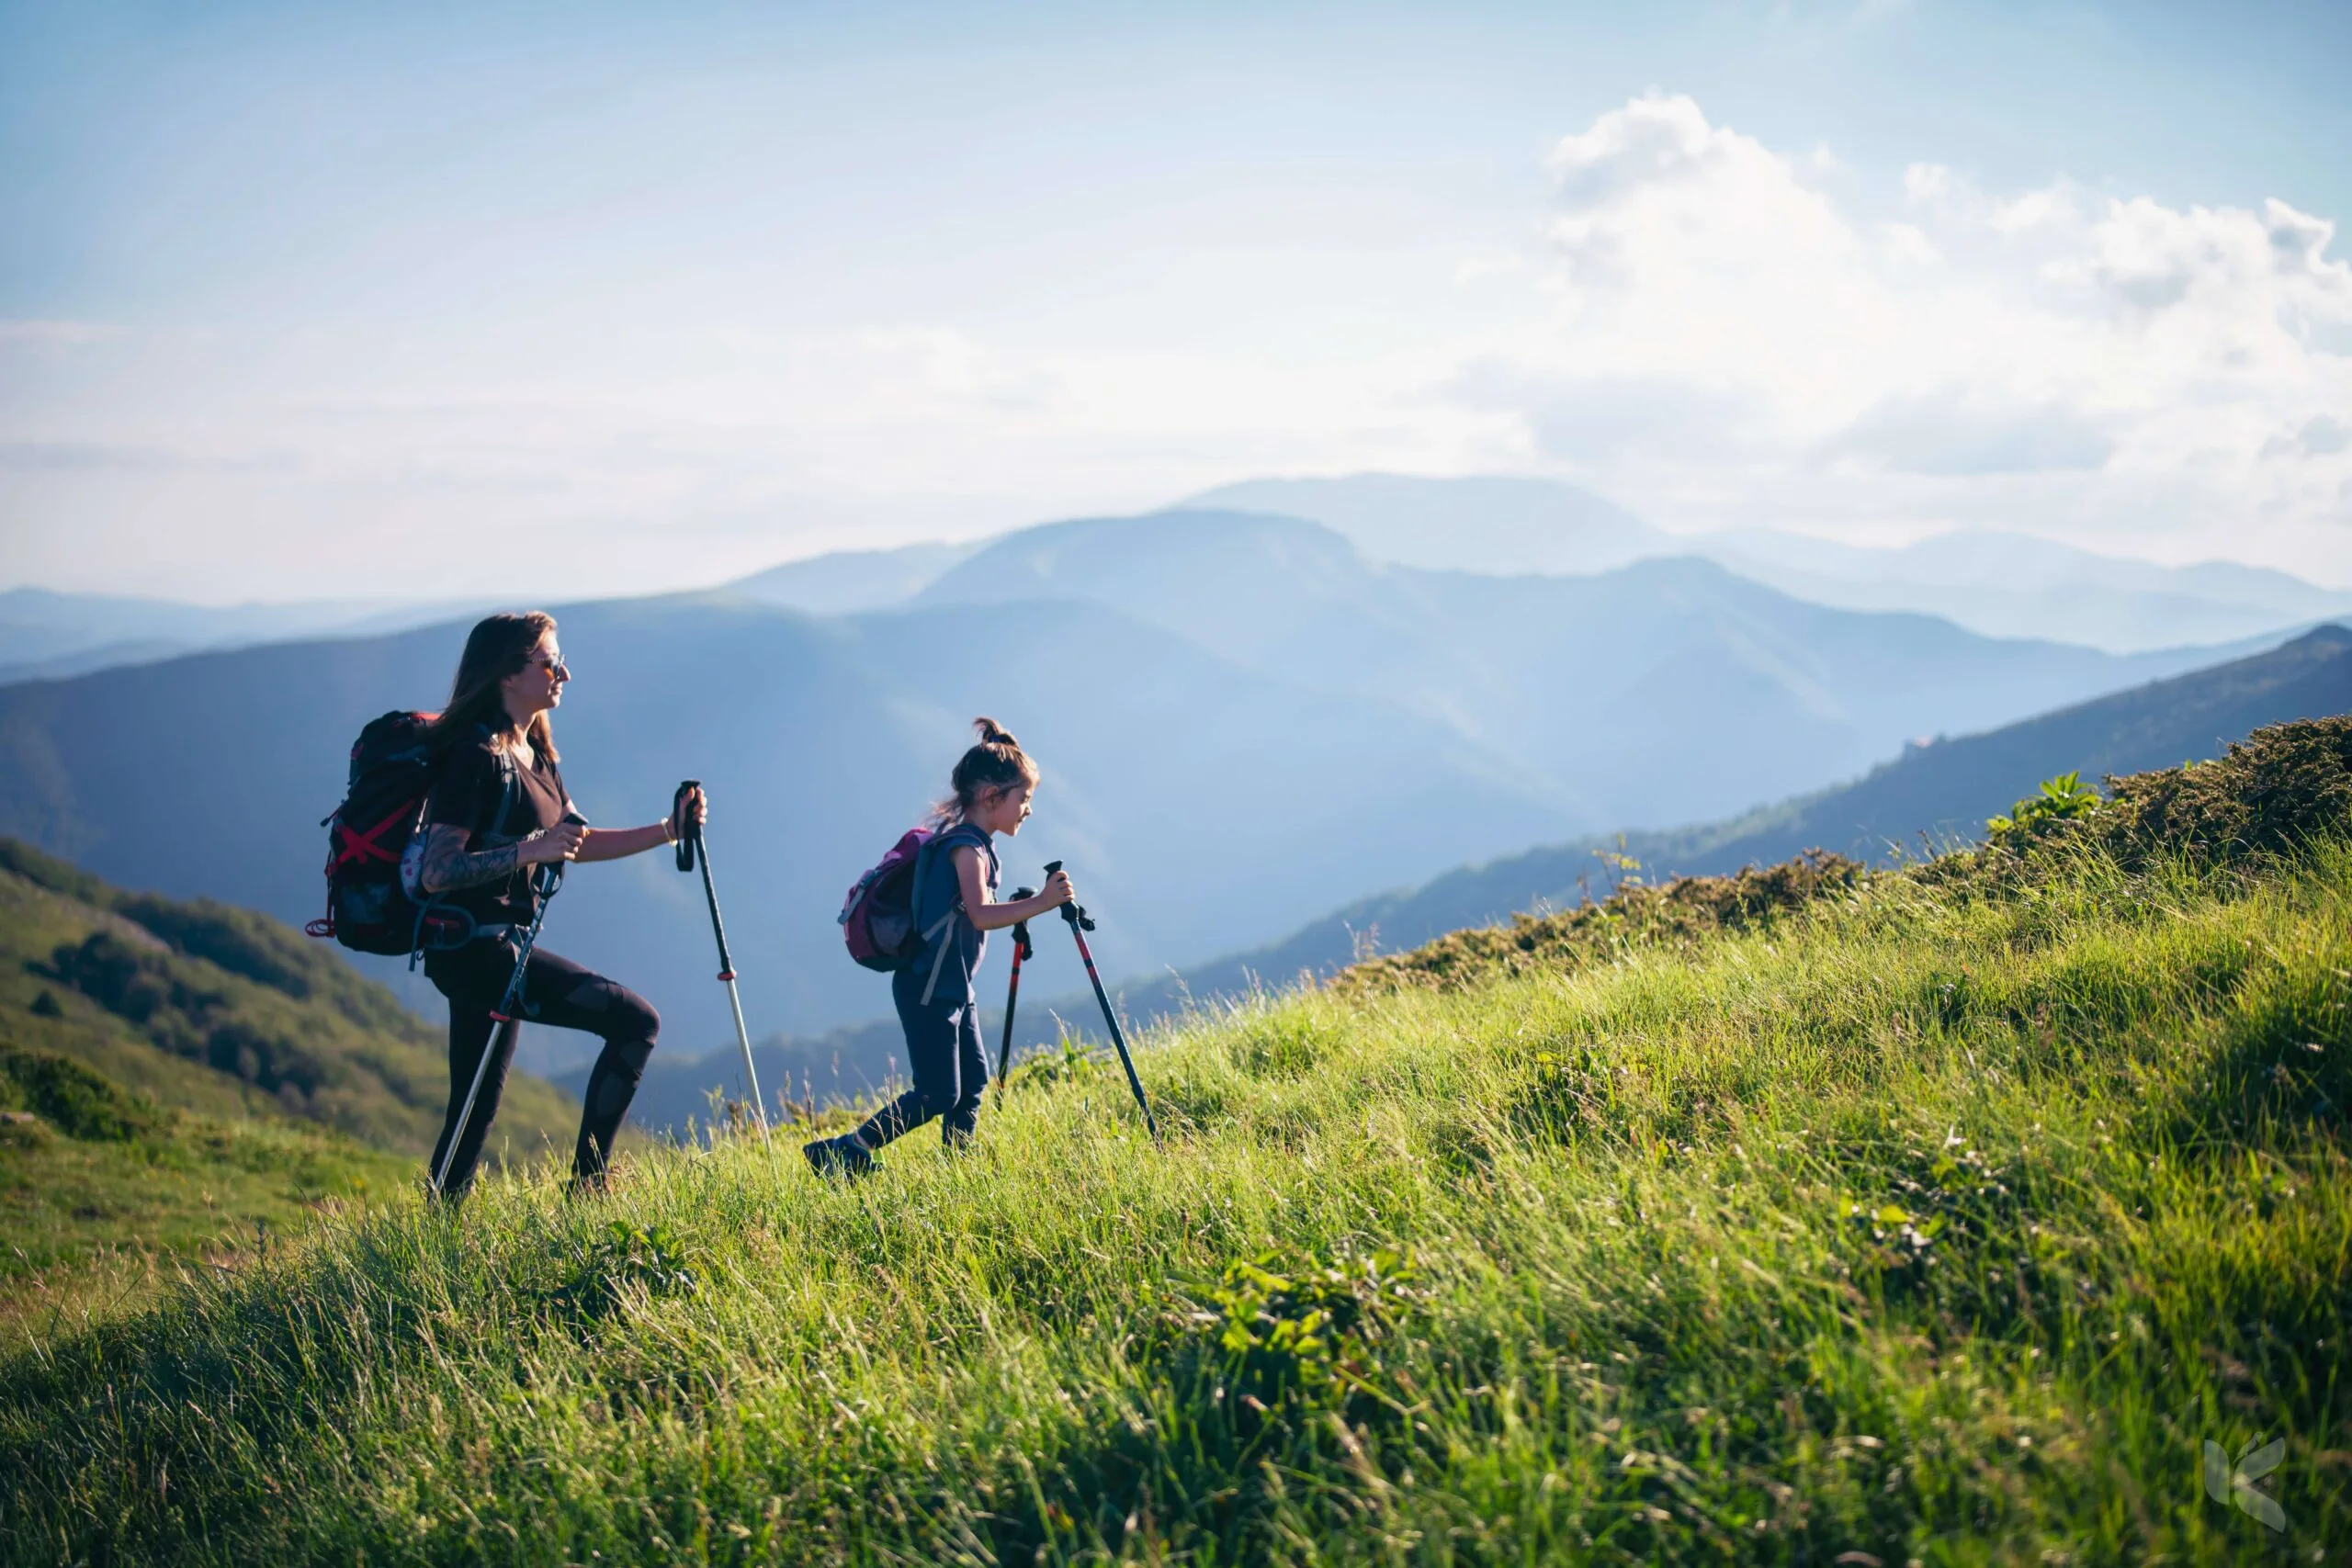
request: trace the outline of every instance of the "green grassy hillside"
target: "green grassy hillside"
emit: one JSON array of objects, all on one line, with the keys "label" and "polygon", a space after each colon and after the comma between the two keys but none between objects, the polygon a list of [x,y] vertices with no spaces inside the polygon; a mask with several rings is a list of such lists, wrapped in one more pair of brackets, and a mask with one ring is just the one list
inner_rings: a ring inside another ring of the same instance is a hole
[{"label": "green grassy hillside", "polygon": [[[441,1029],[403,1010],[386,988],[363,978],[324,946],[264,916],[204,900],[186,902],[125,892],[12,840],[0,839],[0,1040],[71,1057],[164,1104],[219,1117],[289,1118],[322,1123],[382,1149],[421,1155],[437,1133],[447,1102],[446,1042]],[[565,1097],[545,1081],[518,1077],[507,1092],[495,1135],[515,1156],[536,1150],[546,1136],[568,1146],[577,1112]]]},{"label": "green grassy hillside", "polygon": [[0,1298],[21,1312],[88,1294],[79,1275],[94,1263],[220,1254],[259,1247],[270,1234],[298,1231],[323,1201],[388,1194],[414,1176],[414,1158],[368,1147],[332,1131],[284,1118],[223,1119],[161,1105],[146,1095],[130,1093],[72,1058],[0,1044],[0,1224],[7,1242],[0,1256]]},{"label": "green grassy hillside", "polygon": [[1558,943],[1543,962],[1455,953],[1441,976],[1378,975],[1194,1019],[1149,1039],[1141,1064],[1168,1136],[1150,1144],[1114,1068],[1060,1061],[1019,1075],[961,1157],[917,1135],[858,1187],[820,1185],[789,1149],[743,1140],[633,1157],[608,1202],[567,1205],[548,1180],[503,1178],[454,1222],[402,1200],[325,1223],[309,1242],[0,1365],[0,1553],[21,1562],[1727,1562],[1891,1564],[2317,1562],[2352,1533],[2352,1397],[2339,1341],[2352,1314],[2352,1169],[2343,1144],[2352,1032],[2352,721],[2270,730],[2231,758],[2136,785],[2126,806],[2039,818],[1990,848],[1903,872],[1847,874]]},{"label": "green grassy hillside", "polygon": [[[184,902],[122,891],[11,840],[0,839],[0,1318],[22,1323],[54,1308],[74,1312],[111,1293],[143,1300],[157,1273],[198,1258],[249,1253],[265,1235],[296,1230],[329,1199],[384,1195],[416,1179],[447,1103],[443,1035],[318,944],[265,917],[206,901]],[[519,1077],[511,1086],[492,1141],[508,1159],[530,1158],[549,1140],[568,1148],[577,1106],[544,1080]]]}]

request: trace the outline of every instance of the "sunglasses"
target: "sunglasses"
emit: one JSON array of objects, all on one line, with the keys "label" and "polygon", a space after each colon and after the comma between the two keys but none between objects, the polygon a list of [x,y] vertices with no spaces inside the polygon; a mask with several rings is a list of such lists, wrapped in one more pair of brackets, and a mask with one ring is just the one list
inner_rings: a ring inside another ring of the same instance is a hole
[{"label": "sunglasses", "polygon": [[533,659],[527,661],[530,666],[546,670],[551,679],[559,682],[569,681],[571,672],[560,656],[557,655],[545,659]]}]

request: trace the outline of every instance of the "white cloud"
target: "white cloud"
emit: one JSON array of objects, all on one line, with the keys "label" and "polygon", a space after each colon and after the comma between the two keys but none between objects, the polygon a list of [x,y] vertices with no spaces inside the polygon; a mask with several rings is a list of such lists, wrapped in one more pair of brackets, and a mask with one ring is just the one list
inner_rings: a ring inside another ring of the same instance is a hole
[{"label": "white cloud", "polygon": [[2240,553],[2352,579],[2342,499],[2352,465],[2352,265],[2330,255],[2335,225],[2279,202],[2188,208],[2098,195],[2064,178],[2027,191],[1989,192],[1948,166],[1917,163],[1876,207],[1843,175],[1826,189],[1818,156],[1785,154],[1709,118],[1691,98],[1649,95],[1603,115],[1554,149],[1550,263],[1559,310],[1538,328],[1475,355],[1444,386],[1465,407],[1514,412],[1532,450],[1670,525],[1780,523],[1898,533],[1983,520],[2064,534],[2093,545],[2165,556]]},{"label": "white cloud", "polygon": [[1883,253],[1890,261],[1925,266],[1933,265],[1943,260],[1940,253],[1921,229],[1910,223],[1893,222],[1883,225],[1882,230]]},{"label": "white cloud", "polygon": [[2321,413],[2265,442],[2260,456],[2270,457],[2296,456],[2332,457],[2352,448],[2352,427],[2345,420]]}]

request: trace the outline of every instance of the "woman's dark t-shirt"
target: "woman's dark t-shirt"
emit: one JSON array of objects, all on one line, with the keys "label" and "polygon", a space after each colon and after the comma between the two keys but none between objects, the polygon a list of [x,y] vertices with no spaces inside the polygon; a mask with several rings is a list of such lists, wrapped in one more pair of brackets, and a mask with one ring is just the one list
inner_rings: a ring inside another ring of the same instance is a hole
[{"label": "woman's dark t-shirt", "polygon": [[[466,848],[469,854],[520,840],[560,823],[572,808],[557,764],[535,753],[528,766],[516,761],[511,807],[502,761],[486,736],[458,745],[428,798],[424,820],[429,826],[462,827],[469,834]],[[441,901],[461,907],[482,924],[529,923],[536,908],[529,867],[522,867],[506,878],[450,890],[439,896]]]}]

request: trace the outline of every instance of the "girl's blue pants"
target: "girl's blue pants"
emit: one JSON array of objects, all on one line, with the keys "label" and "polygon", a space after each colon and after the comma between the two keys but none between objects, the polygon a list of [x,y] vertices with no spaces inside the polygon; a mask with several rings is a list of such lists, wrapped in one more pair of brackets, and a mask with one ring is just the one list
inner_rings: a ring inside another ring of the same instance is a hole
[{"label": "girl's blue pants", "polygon": [[975,1006],[967,1003],[921,1005],[917,987],[911,995],[894,983],[893,993],[907,1043],[913,1087],[880,1110],[859,1129],[857,1135],[868,1149],[876,1149],[937,1116],[943,1122],[943,1141],[952,1146],[967,1142],[972,1135],[989,1074]]}]

